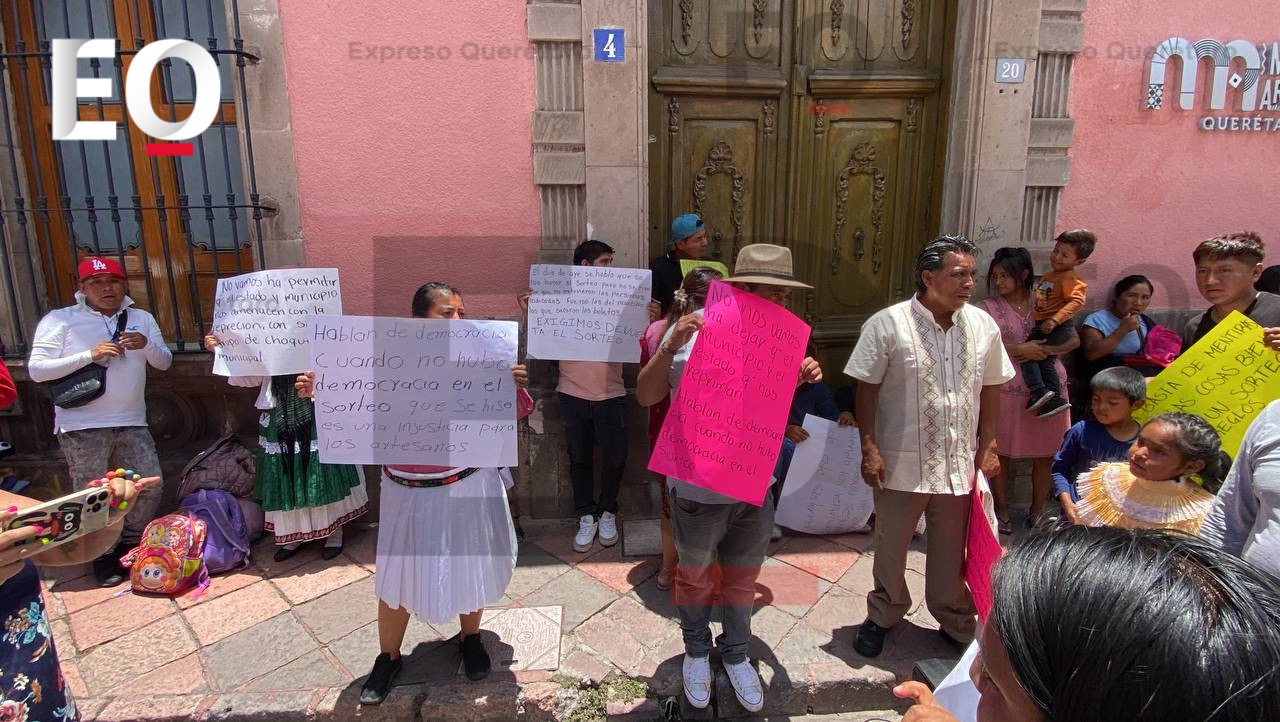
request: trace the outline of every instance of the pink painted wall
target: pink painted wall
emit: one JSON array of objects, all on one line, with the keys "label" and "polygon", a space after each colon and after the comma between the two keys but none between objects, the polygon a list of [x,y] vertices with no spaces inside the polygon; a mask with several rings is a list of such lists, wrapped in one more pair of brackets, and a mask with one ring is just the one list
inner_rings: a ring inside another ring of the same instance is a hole
[{"label": "pink painted wall", "polygon": [[[1280,42],[1274,0],[1223,0],[1211,3],[1189,0],[1133,0],[1129,2],[1090,2],[1084,17],[1086,52],[1075,64],[1070,115],[1076,121],[1070,182],[1063,194],[1059,228],[1088,227],[1100,233],[1100,244],[1090,263],[1080,269],[1092,280],[1090,306],[1102,306],[1109,288],[1122,274],[1145,273],[1157,284],[1153,307],[1206,307],[1195,286],[1191,251],[1200,241],[1224,232],[1246,229],[1258,231],[1271,245],[1267,263],[1280,263],[1280,215],[1275,193],[1280,180],[1280,133],[1202,131],[1197,123],[1206,116],[1259,116],[1280,119],[1280,112],[1233,113],[1238,93],[1229,89],[1227,111],[1209,111],[1207,86],[1198,93],[1194,111],[1177,109],[1178,79],[1171,70],[1166,81],[1164,109],[1146,112],[1150,49],[1172,36],[1184,37],[1193,43],[1210,38],[1225,43],[1241,38],[1255,44]],[[1199,76],[1202,85],[1211,81],[1212,69],[1202,64]],[[1263,82],[1277,78],[1264,74]]]},{"label": "pink painted wall", "polygon": [[[470,317],[515,315],[514,294],[528,283],[528,269],[540,244],[540,205],[532,177],[531,114],[535,107],[535,76],[524,3],[423,2],[419,0],[279,0],[308,266],[340,268],[345,313],[408,316],[412,293],[423,282],[438,279],[462,288]],[[367,46],[375,46],[376,59],[366,59]],[[424,46],[433,50],[431,59],[424,58]]]}]

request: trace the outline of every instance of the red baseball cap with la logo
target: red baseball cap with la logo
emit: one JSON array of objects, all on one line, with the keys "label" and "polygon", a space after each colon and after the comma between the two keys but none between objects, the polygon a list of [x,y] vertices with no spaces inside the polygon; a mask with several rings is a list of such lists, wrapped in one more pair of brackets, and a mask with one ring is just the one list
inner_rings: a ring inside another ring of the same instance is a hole
[{"label": "red baseball cap with la logo", "polygon": [[78,276],[80,281],[84,281],[93,276],[105,274],[115,276],[123,280],[127,280],[124,270],[120,263],[115,259],[96,257],[87,257],[78,264]]}]

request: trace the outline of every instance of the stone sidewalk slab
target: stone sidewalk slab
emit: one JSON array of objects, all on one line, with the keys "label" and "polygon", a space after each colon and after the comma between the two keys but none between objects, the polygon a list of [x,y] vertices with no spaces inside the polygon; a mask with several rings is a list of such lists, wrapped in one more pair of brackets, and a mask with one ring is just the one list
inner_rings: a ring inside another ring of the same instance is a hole
[{"label": "stone sidewalk slab", "polygon": [[632,557],[641,556],[659,556],[662,550],[661,541],[661,521],[657,519],[644,519],[640,520],[622,520],[622,537],[621,544],[624,556]]},{"label": "stone sidewalk slab", "polygon": [[[291,605],[270,582],[260,581],[225,595],[191,606],[183,611],[182,615],[202,646],[209,646],[234,634],[246,625],[253,625],[272,618],[289,610]],[[228,625],[228,620],[236,621]]]},{"label": "stone sidewalk slab", "polygon": [[290,612],[285,612],[202,649],[207,668],[220,689],[231,691],[260,676],[268,674],[317,648],[317,643]]},{"label": "stone sidewalk slab", "polygon": [[[486,613],[480,628],[493,634],[481,634],[495,669],[507,671],[556,670],[560,659],[561,630],[563,610],[560,606],[501,609]],[[498,641],[510,646],[510,655],[503,654],[506,647],[499,647]]]},{"label": "stone sidewalk slab", "polygon": [[[348,528],[344,552],[331,562],[319,559],[320,544],[307,544],[286,562],[274,562],[270,541],[257,543],[248,569],[217,577],[201,599],[138,596],[94,587],[89,567],[47,571],[44,578],[53,631],[69,689],[77,696],[83,719],[116,722],[127,720],[480,720],[649,719],[680,703],[683,642],[671,593],[656,590],[657,555],[623,554],[656,542],[656,520],[627,521],[618,545],[573,552],[571,524],[525,520],[527,536],[506,594],[485,612],[481,636],[494,661],[494,671],[484,682],[469,682],[462,673],[457,619],[434,625],[413,618],[400,649],[405,665],[388,699],[377,708],[358,705],[359,688],[379,651],[373,569],[376,525],[357,523]],[[750,653],[768,686],[766,717],[902,709],[889,690],[922,658],[956,656],[935,633],[936,624],[922,603],[923,575],[907,572],[914,600],[910,617],[890,633],[884,656],[866,661],[852,650],[851,640],[864,616],[874,550],[870,534],[824,538],[792,534],[772,544],[757,586]],[[718,682],[712,708],[696,718],[738,718],[743,715],[713,653]],[[923,569],[923,542],[914,544],[909,566]],[[627,529],[635,529],[638,539],[628,545]],[[891,711],[878,718],[897,720]]]},{"label": "stone sidewalk slab", "polygon": [[155,597],[130,594],[107,599],[95,606],[93,614],[75,614],[68,618],[72,637],[77,648],[90,648],[117,638],[175,613],[175,602],[167,597]]},{"label": "stone sidewalk slab", "polygon": [[367,624],[376,620],[377,610],[373,576],[371,575],[358,581],[295,607],[293,612],[320,644],[327,644],[341,638]]}]

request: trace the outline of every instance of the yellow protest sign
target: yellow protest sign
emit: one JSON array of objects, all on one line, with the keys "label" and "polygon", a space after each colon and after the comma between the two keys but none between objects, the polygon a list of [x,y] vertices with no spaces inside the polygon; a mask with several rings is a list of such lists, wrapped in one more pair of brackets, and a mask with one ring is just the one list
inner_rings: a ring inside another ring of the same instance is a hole
[{"label": "yellow protest sign", "polygon": [[1196,414],[1208,421],[1219,433],[1223,449],[1233,458],[1237,454],[1246,429],[1270,401],[1280,397],[1280,354],[1262,345],[1262,327],[1239,312],[1233,312],[1149,383],[1147,404],[1133,415],[1136,421],[1144,423],[1160,413],[1180,411]]},{"label": "yellow protest sign", "polygon": [[726,265],[717,261],[707,260],[690,260],[682,259],[680,262],[682,276],[687,276],[690,271],[695,268],[704,267],[710,268],[720,272],[723,278],[728,278],[730,274]]}]

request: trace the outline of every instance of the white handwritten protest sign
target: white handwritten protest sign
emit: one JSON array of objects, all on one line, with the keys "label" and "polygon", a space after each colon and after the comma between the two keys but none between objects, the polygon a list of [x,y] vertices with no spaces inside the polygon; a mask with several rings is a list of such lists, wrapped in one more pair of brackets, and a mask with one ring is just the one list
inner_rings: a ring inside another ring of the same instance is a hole
[{"label": "white handwritten protest sign", "polygon": [[649,270],[580,266],[533,265],[530,272],[530,288],[528,351],[530,356],[541,359],[587,361],[638,362],[640,357],[639,339],[649,322],[647,306],[651,298],[652,274]]},{"label": "white handwritten protest sign", "polygon": [[515,322],[410,319],[352,316],[318,316],[311,319],[309,338],[315,379],[315,401],[321,462],[328,463],[499,467],[517,464],[516,389],[510,371],[517,354],[518,326]]},{"label": "white handwritten protest sign", "polygon": [[811,434],[808,439],[797,444],[774,518],[777,524],[801,532],[817,534],[845,533],[864,527],[874,509],[874,491],[863,481],[860,471],[861,460],[860,437],[856,427],[840,427],[837,423],[807,414],[802,427]]},{"label": "white handwritten protest sign", "polygon": [[298,373],[309,369],[310,357],[307,347],[307,318],[317,314],[340,314],[342,310],[338,270],[330,269],[293,269],[255,272],[218,280],[211,331],[221,342],[215,353],[213,373],[224,376],[260,376]]}]

